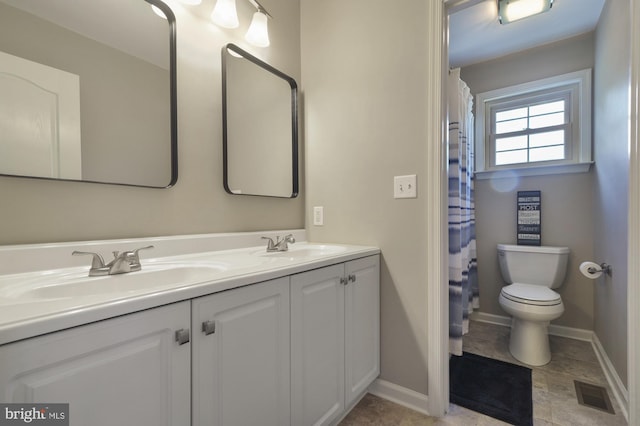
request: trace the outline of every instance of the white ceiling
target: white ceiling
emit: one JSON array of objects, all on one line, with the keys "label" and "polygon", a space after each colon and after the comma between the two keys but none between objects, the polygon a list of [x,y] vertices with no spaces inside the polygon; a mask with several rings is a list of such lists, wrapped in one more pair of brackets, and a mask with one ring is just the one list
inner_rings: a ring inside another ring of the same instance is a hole
[{"label": "white ceiling", "polygon": [[497,15],[497,0],[462,1],[460,9],[450,14],[449,31],[449,63],[451,68],[466,66],[574,36],[594,30],[606,0],[555,0],[550,11],[505,25],[499,23]]}]

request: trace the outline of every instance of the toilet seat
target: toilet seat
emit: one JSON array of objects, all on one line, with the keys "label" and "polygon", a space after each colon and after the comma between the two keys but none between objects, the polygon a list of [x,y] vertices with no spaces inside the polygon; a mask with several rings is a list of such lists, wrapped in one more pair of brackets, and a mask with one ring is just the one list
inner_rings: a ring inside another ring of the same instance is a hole
[{"label": "toilet seat", "polygon": [[562,304],[561,296],[559,294],[547,287],[531,284],[513,283],[513,284],[503,287],[501,291],[502,296],[514,302],[530,305],[541,306],[552,306]]}]

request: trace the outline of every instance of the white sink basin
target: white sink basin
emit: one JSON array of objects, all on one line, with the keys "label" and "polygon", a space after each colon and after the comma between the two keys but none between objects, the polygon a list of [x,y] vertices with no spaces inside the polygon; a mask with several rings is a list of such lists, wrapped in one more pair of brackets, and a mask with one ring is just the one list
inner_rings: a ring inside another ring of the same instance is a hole
[{"label": "white sink basin", "polygon": [[345,251],[347,248],[343,246],[315,244],[295,245],[289,245],[289,250],[281,252],[266,252],[267,249],[255,252],[254,255],[269,258],[282,258],[292,260],[302,260],[308,258],[317,258],[327,256],[335,255]]},{"label": "white sink basin", "polygon": [[169,260],[153,259],[143,262],[141,271],[105,276],[89,277],[87,268],[64,269],[33,273],[26,276],[0,276],[0,305],[31,303],[78,298],[110,298],[119,299],[137,294],[143,294],[212,281],[226,276],[233,271],[240,273],[250,273],[256,268],[278,268],[294,262],[304,262],[345,252],[348,247],[335,245],[301,243],[290,245],[287,252],[266,252],[266,248],[246,250],[239,250],[234,253],[227,253],[199,255],[187,255]]},{"label": "white sink basin", "polygon": [[8,285],[0,290],[0,298],[29,300],[40,299],[55,299],[110,294],[128,294],[142,290],[177,286],[209,281],[216,278],[219,273],[228,269],[227,265],[212,262],[205,264],[174,264],[168,263],[148,265],[143,265],[142,270],[130,273],[95,277],[88,277],[87,271],[55,274],[43,274],[28,281],[23,281],[18,285]]}]

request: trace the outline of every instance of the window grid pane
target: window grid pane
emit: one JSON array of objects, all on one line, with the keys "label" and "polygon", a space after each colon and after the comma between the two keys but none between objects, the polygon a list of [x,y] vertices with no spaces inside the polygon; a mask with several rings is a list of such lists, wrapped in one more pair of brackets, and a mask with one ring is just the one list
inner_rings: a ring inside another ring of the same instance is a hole
[{"label": "window grid pane", "polygon": [[531,116],[540,115],[556,112],[564,112],[565,108],[564,107],[564,100],[560,100],[562,101],[558,101],[536,105],[532,105],[529,109]]},{"label": "window grid pane", "polygon": [[[494,149],[496,166],[559,160],[565,159],[566,130],[557,130],[558,126],[567,125],[567,117],[565,113],[565,100],[555,100],[555,101],[521,107],[495,112],[494,117],[495,141]],[[544,132],[544,128],[557,127],[553,131]],[[508,135],[513,133],[521,133],[514,135]]]},{"label": "window grid pane", "polygon": [[528,140],[527,135],[518,136],[505,138],[496,139],[496,151],[498,152],[517,149],[528,149]]},{"label": "window grid pane", "polygon": [[529,128],[536,129],[558,125],[565,124],[565,116],[563,111],[558,113],[548,114],[538,116],[534,116],[530,117],[529,122]]},{"label": "window grid pane", "polygon": [[502,111],[496,113],[496,122],[499,122],[519,118],[526,118],[528,115],[528,111],[527,106],[523,108],[519,108]]},{"label": "window grid pane", "polygon": [[525,130],[528,128],[527,122],[527,118],[520,118],[522,119],[517,119],[504,121],[500,122],[496,122],[496,134],[503,134]]},{"label": "window grid pane", "polygon": [[544,161],[559,160],[564,159],[564,145],[555,145],[557,146],[552,146],[537,148],[530,149],[529,154],[529,162],[539,162]]},{"label": "window grid pane", "polygon": [[547,146],[556,145],[564,145],[564,135],[565,133],[562,129],[557,131],[548,132],[533,134],[529,135],[529,144],[531,148]]},{"label": "window grid pane", "polygon": [[517,150],[513,151],[497,152],[496,155],[496,165],[504,165],[522,163],[527,163],[527,150]]}]

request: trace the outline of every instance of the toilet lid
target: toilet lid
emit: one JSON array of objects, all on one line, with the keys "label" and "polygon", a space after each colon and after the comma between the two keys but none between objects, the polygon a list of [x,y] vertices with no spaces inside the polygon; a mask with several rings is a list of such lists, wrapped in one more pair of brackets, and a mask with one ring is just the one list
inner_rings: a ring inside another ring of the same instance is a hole
[{"label": "toilet lid", "polygon": [[560,295],[549,288],[542,286],[529,284],[513,283],[513,284],[503,287],[500,293],[506,298],[519,303],[542,306],[556,305],[562,303]]}]

